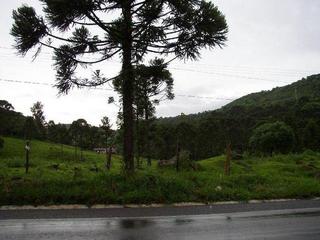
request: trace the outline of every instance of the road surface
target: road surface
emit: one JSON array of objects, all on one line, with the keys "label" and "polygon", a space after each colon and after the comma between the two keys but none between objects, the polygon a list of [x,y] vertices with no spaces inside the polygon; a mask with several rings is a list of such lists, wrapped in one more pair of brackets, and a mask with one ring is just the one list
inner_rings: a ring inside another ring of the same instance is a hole
[{"label": "road surface", "polygon": [[[220,211],[224,213],[193,215],[159,216],[140,217],[138,216],[124,217],[95,217],[91,214],[88,219],[83,217],[77,218],[75,214],[71,214],[66,218],[43,218],[37,219],[31,218],[19,219],[14,211],[11,219],[6,211],[0,211],[1,220],[0,221],[0,240],[43,240],[93,240],[147,240],[196,239],[194,240],[243,239],[249,240],[258,239],[270,239],[275,240],[279,239],[301,240],[299,239],[314,240],[320,240],[320,207],[316,206],[320,203],[310,202],[312,203],[300,202],[312,206],[307,208],[303,206],[298,207],[294,202],[286,203],[287,209],[279,210],[277,204],[272,205],[275,209],[272,210],[270,204],[264,205],[258,204],[253,206],[248,204],[252,210],[246,211],[240,211],[229,212],[236,206],[214,206],[216,212]],[[243,205],[245,210],[249,210],[249,206]],[[175,207],[170,211],[177,211]],[[258,209],[261,208],[266,208],[267,205],[269,209]],[[125,212],[129,209],[121,209]],[[22,217],[24,211],[21,211]]]}]

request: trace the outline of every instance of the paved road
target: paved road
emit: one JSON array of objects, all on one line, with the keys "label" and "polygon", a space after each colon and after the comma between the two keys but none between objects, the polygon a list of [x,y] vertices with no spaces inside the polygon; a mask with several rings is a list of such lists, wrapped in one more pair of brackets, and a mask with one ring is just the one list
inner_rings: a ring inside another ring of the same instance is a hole
[{"label": "paved road", "polygon": [[167,216],[195,215],[208,214],[233,213],[239,212],[262,211],[288,209],[311,208],[320,208],[320,200],[301,200],[297,201],[289,201],[249,204],[245,203],[235,204],[205,205],[206,206],[174,207],[150,208],[125,208],[103,209],[87,209],[65,210],[8,210],[10,211],[0,210],[0,220],[13,219],[35,219],[78,218],[99,218],[122,217],[134,217]]},{"label": "paved road", "polygon": [[231,240],[235,239],[240,240],[267,239],[278,240],[299,240],[303,239],[310,240],[320,240],[320,208],[309,208],[307,209],[281,210],[263,211],[255,211],[243,213],[231,213],[193,216],[149,217],[137,218],[92,218],[86,219],[82,218],[78,219],[74,218],[64,219],[30,219],[0,220],[0,240],[93,240],[174,240],[178,240],[182,239],[187,240],[214,240],[226,239]]}]

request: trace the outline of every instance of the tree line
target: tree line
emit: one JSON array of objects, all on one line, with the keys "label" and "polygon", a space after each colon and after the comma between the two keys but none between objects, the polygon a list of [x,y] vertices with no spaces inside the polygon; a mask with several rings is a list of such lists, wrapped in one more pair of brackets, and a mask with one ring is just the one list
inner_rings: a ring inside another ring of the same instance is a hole
[{"label": "tree line", "polygon": [[23,138],[27,140],[40,140],[49,141],[55,143],[70,145],[83,149],[93,150],[95,148],[108,148],[113,145],[116,137],[116,132],[113,130],[108,118],[104,116],[99,127],[93,126],[87,123],[86,119],[79,119],[74,121],[70,124],[62,124],[60,123],[56,124],[53,120],[46,121],[43,104],[40,102],[36,102],[30,109],[33,116],[25,116],[20,113],[14,111],[13,105],[5,100],[0,100],[0,135],[7,136],[13,136]]},{"label": "tree line", "polygon": [[232,149],[235,154],[241,154],[245,152],[256,154],[264,154],[298,152],[308,149],[316,151],[320,151],[320,99],[315,99],[306,97],[302,97],[293,102],[285,102],[261,106],[234,106],[227,108],[200,114],[187,115],[183,115],[173,118],[158,119],[153,121],[152,128],[153,137],[151,142],[152,150],[152,157],[156,159],[169,159],[175,156],[177,144],[179,144],[181,149],[188,151],[192,160],[199,160],[226,153],[226,145],[231,144]]}]

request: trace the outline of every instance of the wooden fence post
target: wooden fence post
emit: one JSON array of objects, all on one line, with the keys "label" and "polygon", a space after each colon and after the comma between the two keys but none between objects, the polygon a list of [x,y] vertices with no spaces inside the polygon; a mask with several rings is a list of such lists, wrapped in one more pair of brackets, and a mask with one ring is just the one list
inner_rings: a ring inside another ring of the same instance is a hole
[{"label": "wooden fence post", "polygon": [[30,143],[31,142],[27,141],[25,147],[26,154],[25,157],[25,173],[28,174],[29,164],[29,157],[30,147]]}]

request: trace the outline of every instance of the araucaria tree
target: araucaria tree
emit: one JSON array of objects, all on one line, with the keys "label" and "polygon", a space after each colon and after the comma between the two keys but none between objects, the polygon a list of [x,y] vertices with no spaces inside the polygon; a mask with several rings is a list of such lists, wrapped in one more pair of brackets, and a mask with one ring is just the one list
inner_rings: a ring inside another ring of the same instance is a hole
[{"label": "araucaria tree", "polygon": [[[76,77],[76,70],[79,65],[89,65],[109,60],[119,55],[122,62],[122,68],[119,74],[122,79],[122,88],[124,131],[124,160],[126,170],[132,171],[134,167],[133,149],[134,145],[133,136],[133,118],[134,84],[135,78],[133,69],[135,65],[142,63],[148,54],[157,54],[180,59],[197,59],[200,55],[200,48],[213,48],[217,46],[222,47],[226,40],[227,28],[225,17],[212,2],[201,0],[58,0],[40,0],[43,4],[45,17],[36,14],[33,8],[25,5],[13,12],[14,23],[12,29],[12,33],[16,41],[16,47],[21,55],[25,55],[31,48],[38,47],[38,54],[42,46],[54,49],[54,56],[56,69],[57,87],[61,93],[67,93],[73,87],[89,87],[103,85],[115,77],[105,78],[100,70],[95,71],[91,79]],[[87,54],[95,54],[97,59],[88,61]]]}]

